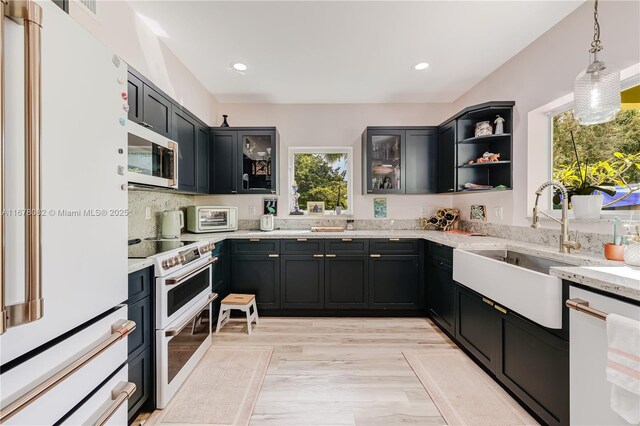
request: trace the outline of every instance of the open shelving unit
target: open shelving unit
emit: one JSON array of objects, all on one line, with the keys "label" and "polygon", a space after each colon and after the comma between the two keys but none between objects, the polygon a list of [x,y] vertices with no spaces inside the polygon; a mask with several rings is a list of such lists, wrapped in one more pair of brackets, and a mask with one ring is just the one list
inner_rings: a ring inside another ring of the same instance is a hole
[{"label": "open shelving unit", "polygon": [[[456,118],[456,192],[482,192],[496,190],[506,190],[512,188],[512,140],[513,110],[514,102],[510,101],[503,102],[489,102],[464,109]],[[475,128],[477,123],[484,121],[490,121],[495,131],[494,121],[498,115],[505,119],[503,126],[504,133],[481,136],[475,136]],[[477,161],[485,152],[496,153],[500,154],[499,161],[469,164],[470,160]],[[494,188],[482,190],[468,190],[463,186],[468,183],[491,186]]]}]

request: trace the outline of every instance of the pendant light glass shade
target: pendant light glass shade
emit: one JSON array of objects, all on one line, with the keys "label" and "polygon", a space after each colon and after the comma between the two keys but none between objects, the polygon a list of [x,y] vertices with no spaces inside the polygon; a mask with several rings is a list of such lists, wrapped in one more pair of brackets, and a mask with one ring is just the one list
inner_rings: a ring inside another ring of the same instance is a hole
[{"label": "pendant light glass shade", "polygon": [[592,125],[607,122],[615,119],[616,114],[621,108],[620,81],[620,74],[619,70],[606,67],[604,63],[594,58],[594,61],[588,66],[586,70],[580,73],[577,77],[574,84],[574,116],[581,125]]}]

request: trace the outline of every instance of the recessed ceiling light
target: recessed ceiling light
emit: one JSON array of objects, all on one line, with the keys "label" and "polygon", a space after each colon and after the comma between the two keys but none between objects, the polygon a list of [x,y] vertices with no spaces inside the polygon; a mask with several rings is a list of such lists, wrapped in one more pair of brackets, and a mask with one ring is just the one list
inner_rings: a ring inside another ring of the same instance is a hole
[{"label": "recessed ceiling light", "polygon": [[239,62],[235,62],[237,63],[233,63],[232,66],[235,70],[240,71],[246,71],[248,68],[246,64]]},{"label": "recessed ceiling light", "polygon": [[416,64],[414,68],[416,70],[424,70],[428,68],[429,66],[429,64],[425,62],[421,62],[421,63]]}]

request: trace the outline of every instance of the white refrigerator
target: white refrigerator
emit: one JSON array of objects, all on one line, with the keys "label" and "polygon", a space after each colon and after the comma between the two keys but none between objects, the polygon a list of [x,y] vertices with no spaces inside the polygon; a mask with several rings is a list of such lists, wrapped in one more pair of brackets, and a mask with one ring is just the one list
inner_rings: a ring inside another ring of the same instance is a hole
[{"label": "white refrigerator", "polygon": [[0,424],[127,424],[127,399],[136,387],[127,383],[127,334],[136,326],[127,320],[127,253],[126,131],[124,126],[126,118],[127,66],[103,45],[51,1],[1,0],[0,52],[3,56],[2,115],[2,256],[0,306]]}]

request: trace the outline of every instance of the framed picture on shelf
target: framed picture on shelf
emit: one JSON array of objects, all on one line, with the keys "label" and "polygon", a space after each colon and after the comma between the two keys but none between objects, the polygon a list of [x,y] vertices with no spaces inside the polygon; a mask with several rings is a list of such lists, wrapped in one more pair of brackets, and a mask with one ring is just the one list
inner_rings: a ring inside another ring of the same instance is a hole
[{"label": "framed picture on shelf", "polygon": [[482,205],[481,205],[473,205],[471,206],[470,215],[470,220],[487,221],[486,206]]},{"label": "framed picture on shelf", "polygon": [[386,198],[374,198],[373,202],[374,210],[374,218],[386,218],[387,216],[387,203]]},{"label": "framed picture on shelf", "polygon": [[307,210],[309,215],[324,215],[325,209],[325,203],[323,202],[314,202],[310,201],[308,202],[307,203]]},{"label": "framed picture on shelf", "polygon": [[278,199],[274,197],[267,197],[263,198],[263,214],[268,214],[277,215],[277,207]]}]

